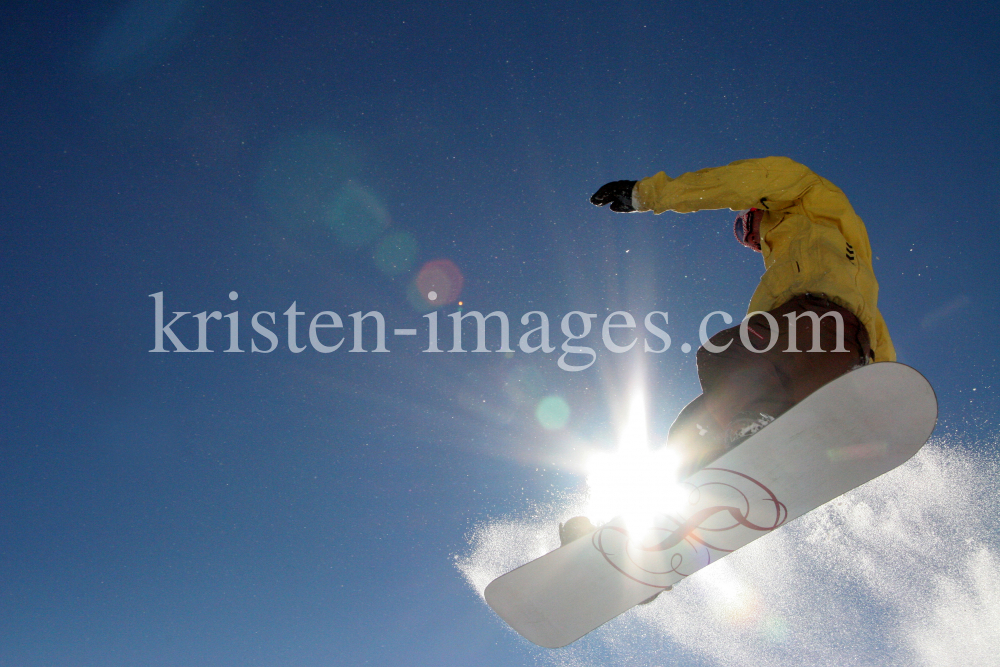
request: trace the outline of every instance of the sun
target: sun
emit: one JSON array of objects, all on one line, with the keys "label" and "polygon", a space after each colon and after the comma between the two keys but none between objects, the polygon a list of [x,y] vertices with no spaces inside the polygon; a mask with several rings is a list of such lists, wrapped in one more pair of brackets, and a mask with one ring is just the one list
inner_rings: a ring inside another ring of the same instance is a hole
[{"label": "sun", "polygon": [[600,524],[622,515],[631,533],[638,536],[653,526],[656,515],[671,512],[678,507],[682,499],[677,480],[680,459],[676,452],[666,448],[652,450],[649,445],[646,421],[645,401],[642,392],[636,392],[631,399],[628,418],[621,435],[617,451],[610,453],[594,453],[588,461],[587,474],[589,497],[586,514],[595,523]]}]

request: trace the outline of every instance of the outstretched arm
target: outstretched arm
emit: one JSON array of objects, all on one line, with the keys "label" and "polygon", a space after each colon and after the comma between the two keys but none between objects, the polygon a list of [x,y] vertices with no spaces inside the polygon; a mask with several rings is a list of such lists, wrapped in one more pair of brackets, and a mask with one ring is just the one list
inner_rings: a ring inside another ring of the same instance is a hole
[{"label": "outstretched arm", "polygon": [[725,166],[690,172],[673,179],[662,172],[638,182],[635,188],[635,199],[638,211],[651,210],[657,214],[666,211],[689,212],[710,209],[774,208],[782,202],[789,202],[801,198],[810,187],[821,183],[821,179],[808,168],[786,157],[768,157],[737,161]]}]

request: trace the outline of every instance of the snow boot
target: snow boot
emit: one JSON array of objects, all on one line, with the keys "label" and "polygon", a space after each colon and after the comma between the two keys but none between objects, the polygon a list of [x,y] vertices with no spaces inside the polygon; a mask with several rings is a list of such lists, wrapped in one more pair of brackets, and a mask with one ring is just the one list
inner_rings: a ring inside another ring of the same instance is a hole
[{"label": "snow boot", "polygon": [[561,546],[565,546],[571,542],[593,532],[597,529],[587,517],[583,516],[578,516],[567,520],[565,524],[559,523],[559,534]]}]

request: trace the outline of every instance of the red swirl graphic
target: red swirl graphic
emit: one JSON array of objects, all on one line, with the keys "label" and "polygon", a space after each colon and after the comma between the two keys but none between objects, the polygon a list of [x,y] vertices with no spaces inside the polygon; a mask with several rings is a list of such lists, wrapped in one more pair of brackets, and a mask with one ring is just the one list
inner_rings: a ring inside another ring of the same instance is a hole
[{"label": "red swirl graphic", "polygon": [[[670,575],[685,577],[726,554],[781,526],[787,519],[787,508],[764,484],[743,473],[720,468],[705,468],[693,478],[709,477],[700,484],[685,483],[689,487],[688,508],[692,512],[684,517],[665,515],[661,517],[663,525],[654,526],[653,530],[665,535],[654,543],[643,546],[635,542],[623,526],[605,525],[593,534],[592,543],[610,565],[627,578],[657,588],[664,588],[668,585],[654,580]],[[699,507],[705,501],[707,506]]]}]

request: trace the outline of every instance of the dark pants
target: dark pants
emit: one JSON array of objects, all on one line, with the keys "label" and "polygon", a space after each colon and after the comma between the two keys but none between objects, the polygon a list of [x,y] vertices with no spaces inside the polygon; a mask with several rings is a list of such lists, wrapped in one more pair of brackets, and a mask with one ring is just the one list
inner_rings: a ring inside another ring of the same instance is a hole
[{"label": "dark pants", "polygon": [[[823,298],[811,295],[799,295],[770,312],[776,322],[776,343],[764,352],[755,352],[747,349],[741,339],[739,326],[722,331],[708,340],[715,348],[728,346],[725,351],[711,352],[704,346],[697,351],[697,367],[703,393],[682,410],[669,431],[668,442],[683,454],[685,474],[693,472],[724,453],[730,445],[728,430],[736,417],[767,415],[776,418],[823,385],[869,360],[871,351],[867,333],[856,316],[847,310]],[[763,315],[756,315],[748,321],[747,337],[752,347],[758,350],[767,349],[772,337],[772,323]],[[813,317],[803,313],[814,313],[822,317],[819,321],[819,350],[814,352]],[[785,316],[790,313],[798,314],[794,327],[796,351],[790,351],[790,320]],[[843,322],[843,337],[838,336],[836,320],[826,313],[839,313]]]}]

